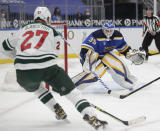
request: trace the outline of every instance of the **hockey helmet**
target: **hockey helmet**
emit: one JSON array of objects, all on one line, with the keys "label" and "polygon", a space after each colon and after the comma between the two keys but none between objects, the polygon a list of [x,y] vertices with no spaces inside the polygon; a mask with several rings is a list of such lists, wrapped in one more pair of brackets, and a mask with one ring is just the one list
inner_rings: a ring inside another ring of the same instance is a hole
[{"label": "hockey helmet", "polygon": [[48,8],[46,7],[38,7],[35,9],[34,16],[34,20],[38,18],[41,18],[39,19],[46,21],[44,22],[50,23],[51,21],[51,14]]},{"label": "hockey helmet", "polygon": [[102,27],[103,32],[107,37],[107,38],[112,36],[114,32],[115,28],[115,25],[110,21],[105,23],[104,23]]}]

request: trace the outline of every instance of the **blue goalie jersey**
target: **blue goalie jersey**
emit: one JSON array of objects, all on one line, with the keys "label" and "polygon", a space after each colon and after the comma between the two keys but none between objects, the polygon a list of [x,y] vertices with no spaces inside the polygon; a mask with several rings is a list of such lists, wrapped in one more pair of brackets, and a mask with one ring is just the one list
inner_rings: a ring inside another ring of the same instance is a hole
[{"label": "blue goalie jersey", "polygon": [[[102,29],[98,30],[90,34],[85,40],[81,46],[82,49],[89,49],[94,51],[98,53],[99,53],[100,56],[104,56],[107,53],[115,49],[119,51],[121,53],[122,53],[128,49],[129,47],[127,43],[125,41],[122,35],[119,31],[115,30],[113,34],[110,38],[110,40],[108,40],[104,33]],[[81,50],[80,54],[83,60],[84,54],[86,52],[84,52]]]}]

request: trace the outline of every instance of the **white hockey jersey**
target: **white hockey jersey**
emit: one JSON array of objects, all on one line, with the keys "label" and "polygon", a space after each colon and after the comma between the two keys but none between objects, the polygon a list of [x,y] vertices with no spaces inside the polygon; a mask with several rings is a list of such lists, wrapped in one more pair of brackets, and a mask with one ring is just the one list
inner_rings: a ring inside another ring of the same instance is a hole
[{"label": "white hockey jersey", "polygon": [[56,64],[56,59],[58,55],[58,50],[57,46],[59,46],[57,42],[58,42],[58,34],[52,27],[38,23],[31,23],[33,24],[29,24],[20,29],[15,35],[11,36],[8,38],[2,43],[5,54],[12,58],[15,56],[13,56],[14,52],[16,54],[14,64],[15,64],[15,68],[21,70],[36,69],[40,69],[48,67],[53,65]]}]

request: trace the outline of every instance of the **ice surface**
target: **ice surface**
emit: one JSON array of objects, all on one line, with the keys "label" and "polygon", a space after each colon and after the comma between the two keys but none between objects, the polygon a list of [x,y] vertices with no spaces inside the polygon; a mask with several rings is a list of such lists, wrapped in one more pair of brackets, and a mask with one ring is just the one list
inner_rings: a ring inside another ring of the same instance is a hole
[{"label": "ice surface", "polygon": [[[38,99],[35,99],[32,93],[24,92],[14,92],[0,91],[0,131],[76,131],[93,131],[92,127],[82,120],[82,117],[77,111],[71,103],[67,101],[64,97],[60,97],[58,94],[54,93],[54,95],[57,100],[63,107],[68,114],[68,118],[71,122],[70,124],[63,121],[57,121],[55,118],[53,113],[47,109],[44,105],[40,103]],[[114,98],[105,94],[105,90],[103,86],[98,82],[87,88],[85,91],[90,93],[83,93],[84,97],[94,104],[98,106],[108,112],[124,120],[130,120],[138,117],[143,115],[147,117],[146,121],[142,123],[128,127],[106,115],[98,111],[96,111],[99,117],[104,120],[108,121],[109,124],[106,131],[160,131],[160,84],[160,80],[152,84],[136,93],[124,99],[120,99]],[[139,80],[136,86],[136,88],[160,76],[160,55],[156,55],[149,58],[148,62],[138,66],[132,65],[129,61],[125,60],[129,67],[131,71]],[[81,71],[81,66],[78,59],[70,59],[69,62],[69,75],[73,76]],[[101,79],[106,83],[108,87],[114,90],[118,90],[122,88],[112,81],[111,75],[107,74]],[[5,72],[12,65],[0,65],[0,69],[1,79],[0,83],[2,83]]]}]

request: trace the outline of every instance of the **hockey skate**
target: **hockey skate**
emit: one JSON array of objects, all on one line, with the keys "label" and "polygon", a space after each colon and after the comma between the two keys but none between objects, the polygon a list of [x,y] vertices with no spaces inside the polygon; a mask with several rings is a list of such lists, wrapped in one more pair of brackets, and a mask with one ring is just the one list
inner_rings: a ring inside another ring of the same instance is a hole
[{"label": "hockey skate", "polygon": [[86,113],[83,118],[84,120],[88,122],[91,126],[97,130],[101,127],[104,129],[107,124],[108,124],[106,121],[102,121],[98,119],[94,116],[89,117],[91,116],[88,115]]},{"label": "hockey skate", "polygon": [[56,119],[59,120],[63,120],[67,118],[67,115],[62,108],[57,102],[54,106],[55,111],[56,115]]}]

